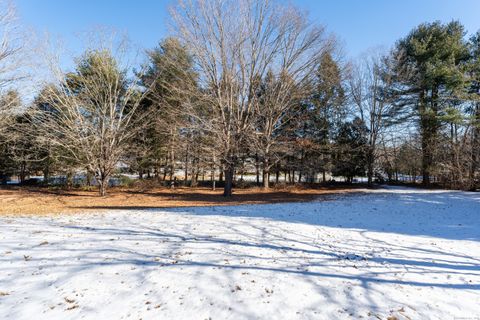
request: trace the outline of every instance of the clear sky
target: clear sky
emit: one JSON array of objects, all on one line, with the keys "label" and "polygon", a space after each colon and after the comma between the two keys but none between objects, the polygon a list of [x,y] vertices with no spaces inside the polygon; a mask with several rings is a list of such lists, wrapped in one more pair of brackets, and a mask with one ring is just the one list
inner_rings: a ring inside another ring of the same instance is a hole
[{"label": "clear sky", "polygon": [[[480,29],[480,0],[316,0],[289,0],[293,3],[310,12],[310,18],[316,22],[326,25],[328,30],[337,34],[344,44],[345,51],[350,57],[354,57],[370,48],[380,46],[388,49],[401,37],[405,35],[415,26],[422,22],[438,20],[444,21],[459,20],[463,23],[470,34]],[[60,37],[69,48],[76,51],[79,47],[78,34],[90,30],[96,26],[107,26],[127,33],[132,41],[144,49],[151,48],[167,33],[167,8],[172,1],[166,0],[83,0],[79,1],[67,0],[15,0],[16,5],[22,22],[40,33],[47,32],[56,37]]]}]

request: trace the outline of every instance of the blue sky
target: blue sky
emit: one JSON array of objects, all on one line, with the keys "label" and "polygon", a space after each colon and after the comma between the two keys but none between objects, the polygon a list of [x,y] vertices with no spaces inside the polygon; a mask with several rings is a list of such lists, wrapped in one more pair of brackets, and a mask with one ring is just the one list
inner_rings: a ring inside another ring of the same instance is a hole
[{"label": "blue sky", "polygon": [[[380,46],[388,49],[401,37],[405,36],[412,28],[422,22],[438,20],[444,21],[459,20],[463,23],[470,34],[480,29],[480,0],[321,0],[291,0],[290,2],[310,12],[310,17],[313,21],[326,25],[328,30],[337,34],[343,43],[345,51],[349,57],[354,57],[370,48]],[[71,50],[79,50],[78,34],[98,26],[111,27],[127,33],[132,41],[143,49],[151,48],[157,44],[159,40],[167,34],[168,7],[171,1],[165,0],[84,0],[80,1],[64,0],[16,0],[15,2],[22,22],[40,33],[47,32],[56,37],[60,37]]]}]

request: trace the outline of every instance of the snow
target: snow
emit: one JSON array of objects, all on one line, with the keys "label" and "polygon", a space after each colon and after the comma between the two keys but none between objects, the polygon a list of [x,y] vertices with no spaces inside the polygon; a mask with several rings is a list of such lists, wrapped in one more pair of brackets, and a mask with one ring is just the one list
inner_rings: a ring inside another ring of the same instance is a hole
[{"label": "snow", "polygon": [[0,217],[0,319],[315,319],[386,319],[391,316],[401,319],[480,319],[480,197],[479,193],[392,188],[339,197],[329,196],[316,202],[284,204],[142,210],[119,210],[73,215],[41,217]]}]

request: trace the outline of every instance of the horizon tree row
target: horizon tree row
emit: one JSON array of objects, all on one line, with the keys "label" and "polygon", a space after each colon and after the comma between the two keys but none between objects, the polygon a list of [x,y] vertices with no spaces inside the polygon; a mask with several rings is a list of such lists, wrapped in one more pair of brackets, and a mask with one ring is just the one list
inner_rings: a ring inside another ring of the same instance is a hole
[{"label": "horizon tree row", "polygon": [[[147,62],[136,68],[125,63],[126,47],[122,42],[111,44],[97,39],[76,61],[74,70],[67,72],[54,67],[55,80],[45,84],[32,103],[25,106],[18,92],[10,88],[0,95],[2,122],[0,133],[0,176],[17,175],[22,181],[28,176],[42,172],[45,178],[60,173],[70,178],[79,172],[85,173],[87,184],[96,179],[101,196],[106,194],[109,180],[120,171],[165,181],[183,180],[196,187],[200,180],[223,181],[225,196],[231,196],[236,176],[253,176],[255,182],[268,189],[272,180],[276,183],[304,183],[327,182],[334,177],[342,177],[351,182],[356,177],[366,176],[369,185],[379,180],[437,183],[447,187],[474,190],[479,187],[480,153],[480,31],[469,38],[460,22],[421,24],[397,42],[389,53],[371,52],[352,63],[346,60],[336,38],[296,8],[265,0],[189,1],[177,5],[170,14],[178,32],[162,40],[157,47],[147,52]],[[234,10],[242,19],[231,17]]]}]

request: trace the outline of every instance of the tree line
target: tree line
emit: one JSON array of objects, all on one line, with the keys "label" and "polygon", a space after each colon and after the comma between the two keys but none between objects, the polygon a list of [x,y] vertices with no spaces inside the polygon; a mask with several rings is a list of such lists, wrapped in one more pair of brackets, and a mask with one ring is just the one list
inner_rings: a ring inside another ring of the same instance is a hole
[{"label": "tree line", "polygon": [[[20,49],[15,42],[5,43],[0,54],[0,65],[15,67],[0,71],[0,82],[4,80],[0,100],[0,177],[18,176],[22,181],[31,175],[42,173],[47,183],[53,174],[62,174],[71,179],[76,173],[84,173],[87,183],[96,180],[101,194],[105,196],[110,178],[120,171],[164,181],[182,180],[195,187],[200,181],[221,182],[224,186],[224,196],[230,196],[235,183],[241,183],[243,176],[252,176],[255,183],[269,189],[271,183],[305,183],[326,182],[340,176],[351,182],[356,177],[367,177],[368,184],[383,180],[435,183],[452,188],[476,190],[480,183],[480,31],[470,36],[459,21],[423,23],[401,38],[389,52],[371,52],[354,61],[347,61],[334,35],[328,33],[323,26],[312,23],[299,8],[265,0],[205,1],[181,1],[170,13],[177,32],[162,40],[157,47],[147,52],[146,62],[134,68],[124,64],[122,44],[114,48],[99,40],[78,58],[72,71],[66,72],[56,66],[51,69],[55,79],[43,84],[32,102],[26,103],[12,85],[15,81],[11,71],[22,67],[11,62]],[[0,21],[3,33],[8,32],[9,16]]]}]

